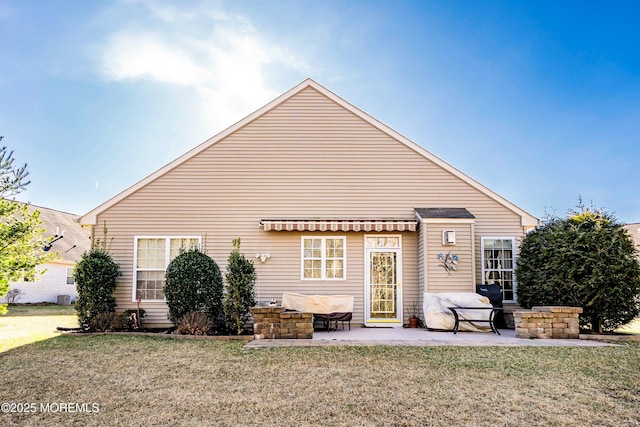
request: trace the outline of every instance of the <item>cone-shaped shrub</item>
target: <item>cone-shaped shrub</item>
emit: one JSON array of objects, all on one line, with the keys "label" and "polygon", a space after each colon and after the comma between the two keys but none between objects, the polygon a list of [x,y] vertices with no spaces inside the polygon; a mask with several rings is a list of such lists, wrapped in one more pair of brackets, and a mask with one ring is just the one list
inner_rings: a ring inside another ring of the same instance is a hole
[{"label": "cone-shaped shrub", "polygon": [[256,279],[255,267],[252,260],[247,259],[240,251],[240,239],[238,238],[233,241],[233,250],[228,259],[226,276],[226,285],[224,301],[224,310],[226,326],[233,333],[241,334],[243,329],[244,324],[250,308],[256,304],[254,286]]}]

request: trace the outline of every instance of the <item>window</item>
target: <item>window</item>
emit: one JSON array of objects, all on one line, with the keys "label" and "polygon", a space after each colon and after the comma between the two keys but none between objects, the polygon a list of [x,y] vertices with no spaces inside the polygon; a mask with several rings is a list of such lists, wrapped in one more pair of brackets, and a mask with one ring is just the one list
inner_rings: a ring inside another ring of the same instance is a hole
[{"label": "window", "polygon": [[302,279],[312,280],[317,279],[342,280],[346,278],[346,237],[302,237]]},{"label": "window", "polygon": [[73,275],[74,269],[74,267],[67,267],[66,270],[66,284],[69,285],[75,285],[75,280]]},{"label": "window", "polygon": [[515,265],[516,247],[514,238],[482,238],[482,270],[483,284],[498,284],[502,292],[504,301],[516,301],[516,296]]},{"label": "window", "polygon": [[164,289],[165,271],[171,260],[172,260],[183,251],[200,247],[200,237],[135,237],[135,243],[134,258],[135,272],[133,293],[134,301],[138,299],[147,300],[164,301]]}]

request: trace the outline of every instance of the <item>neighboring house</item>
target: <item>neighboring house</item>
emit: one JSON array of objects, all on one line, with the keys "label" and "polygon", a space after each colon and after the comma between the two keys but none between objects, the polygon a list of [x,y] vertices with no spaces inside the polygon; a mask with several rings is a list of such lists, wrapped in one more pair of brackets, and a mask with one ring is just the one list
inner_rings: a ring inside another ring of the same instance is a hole
[{"label": "neighboring house", "polygon": [[631,235],[636,247],[640,253],[640,223],[632,223],[630,224],[626,224],[625,226]]},{"label": "neighboring house", "polygon": [[[84,252],[90,250],[90,234],[87,229],[83,229],[77,221],[78,215],[63,212],[33,205],[29,205],[29,211],[39,210],[41,220],[45,229],[43,236],[50,243],[49,252],[56,252],[60,255],[48,263],[39,266],[37,270],[45,270],[44,274],[37,274],[33,276],[27,276],[21,281],[12,283],[9,289],[18,289],[22,292],[16,302],[23,303],[58,302],[58,295],[69,295],[69,301],[74,301],[77,295],[74,279],[72,274],[76,263]],[[1,302],[7,301],[5,296]]]},{"label": "neighboring house", "polygon": [[123,272],[115,293],[119,309],[134,308],[139,297],[150,325],[169,325],[163,291],[165,268],[182,247],[198,245],[218,263],[224,273],[234,237],[241,237],[241,251],[255,260],[258,278],[256,289],[259,302],[282,298],[283,293],[354,295],[354,322],[375,326],[402,325],[425,292],[475,292],[475,283],[497,283],[502,286],[504,301],[515,301],[517,289],[514,272],[518,244],[526,232],[539,223],[536,218],[313,81],[309,78],[247,117],[81,217],[81,224],[108,228],[112,256]]}]

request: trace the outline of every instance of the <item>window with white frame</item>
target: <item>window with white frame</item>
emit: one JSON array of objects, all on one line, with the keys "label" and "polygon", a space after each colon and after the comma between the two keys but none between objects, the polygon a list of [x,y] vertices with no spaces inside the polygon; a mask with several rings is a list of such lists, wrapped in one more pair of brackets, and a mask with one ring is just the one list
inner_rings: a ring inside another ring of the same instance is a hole
[{"label": "window with white frame", "polygon": [[75,285],[75,280],[73,275],[74,269],[74,267],[66,267],[66,284],[69,285]]},{"label": "window with white frame", "polygon": [[346,237],[302,237],[302,279],[313,280],[320,280],[324,279],[335,280],[342,280],[346,278]]},{"label": "window with white frame", "polygon": [[515,279],[516,257],[516,242],[514,238],[488,238],[482,238],[482,276],[483,284],[496,284],[500,286],[504,301],[515,301],[517,284]]},{"label": "window with white frame", "polygon": [[140,299],[150,301],[164,301],[164,291],[165,271],[171,261],[183,251],[198,248],[200,247],[200,237],[135,237],[134,263],[135,269],[133,295],[134,300]]}]

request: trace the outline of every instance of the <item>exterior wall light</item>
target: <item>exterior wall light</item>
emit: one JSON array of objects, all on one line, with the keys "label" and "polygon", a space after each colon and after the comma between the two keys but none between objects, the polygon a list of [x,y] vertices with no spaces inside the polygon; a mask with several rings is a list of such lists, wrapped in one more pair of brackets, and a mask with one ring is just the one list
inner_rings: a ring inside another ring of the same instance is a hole
[{"label": "exterior wall light", "polygon": [[443,231],[443,245],[455,245],[456,243],[456,235],[455,231]]},{"label": "exterior wall light", "polygon": [[266,260],[271,258],[271,254],[269,253],[256,253],[255,259],[260,259],[260,260],[263,264]]}]

